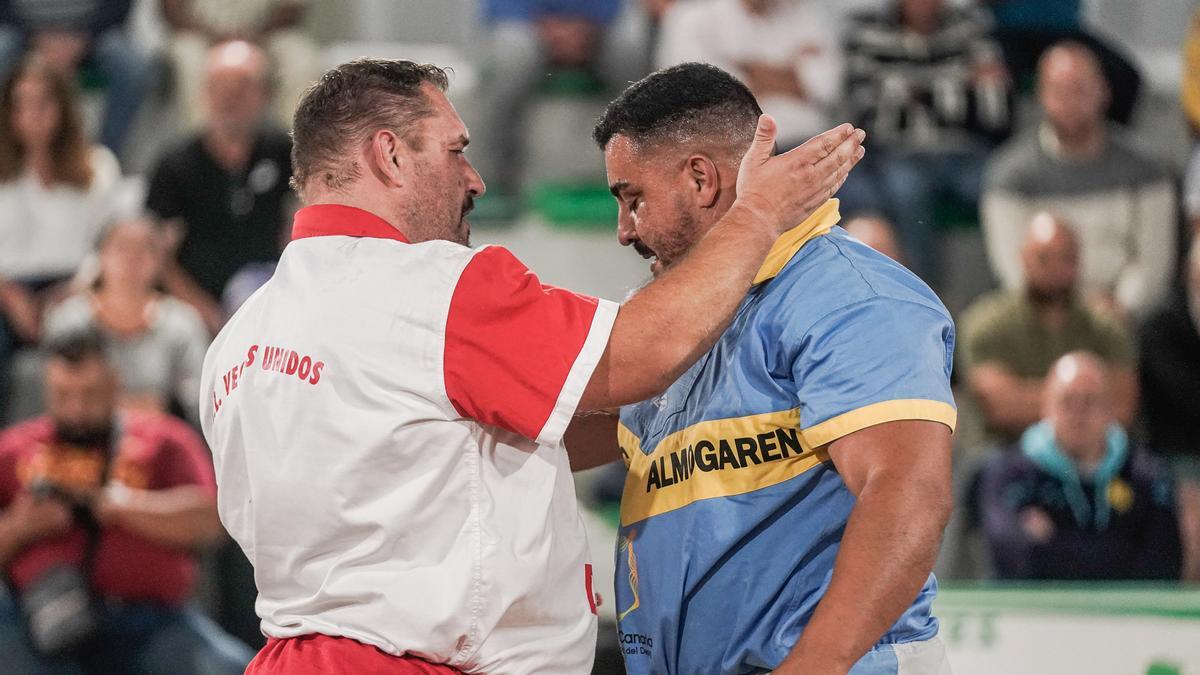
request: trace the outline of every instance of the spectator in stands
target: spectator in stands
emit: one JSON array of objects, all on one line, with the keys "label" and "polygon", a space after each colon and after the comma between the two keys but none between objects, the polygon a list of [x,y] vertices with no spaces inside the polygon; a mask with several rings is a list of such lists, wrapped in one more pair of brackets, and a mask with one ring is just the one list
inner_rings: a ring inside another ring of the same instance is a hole
[{"label": "spectator in stands", "polygon": [[122,407],[161,412],[171,410],[198,425],[199,377],[209,340],[204,322],[192,307],[158,290],[164,255],[163,233],[153,224],[143,219],[120,220],[108,229],[99,247],[99,274],[91,288],[66,300],[48,315],[46,331],[47,339],[88,329],[94,330],[104,338],[110,360],[120,374]]},{"label": "spectator in stands", "polygon": [[1193,241],[1187,262],[1185,288],[1174,294],[1169,303],[1150,317],[1141,330],[1139,370],[1143,394],[1143,418],[1150,447],[1164,454],[1172,464],[1179,484],[1180,519],[1183,527],[1185,551],[1185,580],[1200,581],[1200,237]]},{"label": "spectator in stands", "polygon": [[290,129],[292,116],[300,97],[321,73],[320,51],[303,26],[309,0],[159,0],[165,20],[172,32],[170,48],[182,111],[189,126],[194,129],[203,126],[204,92],[207,85],[206,55],[211,46],[230,40],[245,40],[260,45],[271,58],[276,87],[273,108],[276,122],[285,129]]},{"label": "spectator in stands", "polygon": [[1047,380],[1044,418],[1023,434],[1012,452],[1004,453],[985,469],[980,479],[979,506],[997,577],[1011,579],[1083,579],[1096,580],[1143,579],[1180,579],[1180,541],[1169,474],[1151,455],[1131,445],[1124,427],[1114,420],[1111,388],[1103,362],[1086,352],[1074,352],[1057,360]]},{"label": "spectator in stands", "polygon": [[92,69],[101,77],[107,90],[106,104],[98,140],[116,153],[120,153],[142,101],[152,82],[151,59],[131,39],[125,28],[133,0],[0,0],[0,72],[7,74],[19,61],[27,50],[64,78],[74,79],[82,68]]},{"label": "spectator in stands", "polygon": [[485,0],[482,4],[489,35],[485,64],[492,72],[485,86],[486,129],[478,164],[483,174],[489,176],[488,200],[495,204],[504,204],[500,211],[515,209],[515,197],[521,184],[523,161],[522,145],[525,114],[547,72],[552,69],[590,70],[614,91],[619,91],[642,75],[645,67],[645,47],[624,31],[616,30],[615,24],[622,9],[623,0]]},{"label": "spectator in stands", "polygon": [[[122,415],[115,412],[117,372],[107,359],[101,339],[92,333],[65,335],[49,345],[45,376],[49,415],[8,429],[0,438],[0,562],[16,594],[0,600],[0,648],[6,673],[76,672],[111,673],[152,672],[190,674],[241,673],[251,656],[248,650],[226,636],[188,606],[197,569],[192,554],[224,537],[217,513],[212,462],[199,437],[182,422],[163,415]],[[99,637],[81,656],[65,663],[49,664],[26,635],[25,601],[46,589],[47,574],[61,578],[62,565],[78,570],[102,599]]]},{"label": "spectator in stands", "polygon": [[1116,421],[1128,427],[1137,405],[1137,383],[1133,368],[1135,359],[1133,340],[1122,324],[1106,315],[1088,308],[1077,296],[1080,244],[1072,229],[1050,214],[1042,213],[1033,218],[1022,250],[1023,282],[1022,290],[998,292],[980,299],[967,310],[961,323],[961,358],[967,386],[980,403],[989,431],[1009,443],[1041,417],[1045,406],[1045,374],[1057,359],[1070,351],[1085,350],[1097,354],[1112,369],[1110,393]]},{"label": "spectator in stands", "polygon": [[[0,325],[0,380],[4,380],[10,355],[18,345],[35,343],[39,339],[42,310],[57,285],[70,278],[91,249],[104,223],[114,215],[120,172],[116,158],[106,148],[89,146],[84,134],[74,88],[62,74],[38,60],[29,60],[10,71],[0,93]],[[0,393],[0,414],[3,410],[3,393]]]},{"label": "spectator in stands", "polygon": [[843,228],[852,236],[870,247],[896,261],[904,265],[906,257],[897,237],[894,227],[890,221],[880,215],[862,215],[850,219],[843,224]]},{"label": "spectator in stands", "polygon": [[983,217],[988,253],[994,272],[1006,288],[1015,289],[1021,285],[1021,236],[1033,213],[1048,209],[1061,213],[1077,227],[1085,256],[1081,274],[1082,289],[1090,301],[1102,303],[1118,315],[1144,316],[1163,300],[1173,275],[1177,224],[1174,184],[1167,171],[1156,162],[1138,153],[1111,134],[1103,114],[1109,95],[1096,58],[1089,49],[1078,43],[1065,43],[1048,50],[1040,63],[1039,98],[1046,119],[1036,132],[1012,141],[991,161],[985,181]]},{"label": "spectator in stands", "polygon": [[847,94],[852,122],[867,130],[872,146],[866,165],[855,170],[840,194],[849,214],[864,208],[881,209],[895,220],[914,271],[928,279],[935,280],[933,229],[935,205],[939,199],[954,198],[975,210],[980,200],[983,173],[991,148],[1009,132],[1011,121],[1009,81],[997,46],[988,39],[989,22],[978,10],[952,7],[942,0],[889,0],[885,9],[854,15],[845,33]]},{"label": "spectator in stands", "polygon": [[294,199],[289,189],[291,144],[287,134],[263,122],[267,98],[268,61],[264,52],[248,42],[236,41],[214,46],[207,58],[205,92],[209,115],[204,128],[165,154],[152,174],[146,207],[161,219],[178,225],[183,233],[174,260],[168,263],[165,280],[168,291],[195,306],[212,331],[219,329],[225,318],[218,301],[227,283],[239,269],[250,263],[277,260],[285,225],[289,223]]},{"label": "spectator in stands", "polygon": [[1032,79],[1040,59],[1049,48],[1065,40],[1070,40],[1087,46],[1097,57],[1104,77],[1112,94],[1106,103],[1105,110],[1109,118],[1121,124],[1129,124],[1135,109],[1141,85],[1141,77],[1131,62],[1111,45],[1088,31],[1083,22],[1083,0],[985,0],[984,4],[990,5],[995,19],[996,37],[1003,49],[1008,68],[1019,83]]},{"label": "spectator in stands", "polygon": [[831,110],[841,91],[842,56],[839,21],[835,13],[819,0],[690,0],[673,4],[664,15],[655,62],[661,68],[688,62],[710,63],[736,75],[753,91],[764,110],[777,120],[781,148],[795,146],[831,126]]}]

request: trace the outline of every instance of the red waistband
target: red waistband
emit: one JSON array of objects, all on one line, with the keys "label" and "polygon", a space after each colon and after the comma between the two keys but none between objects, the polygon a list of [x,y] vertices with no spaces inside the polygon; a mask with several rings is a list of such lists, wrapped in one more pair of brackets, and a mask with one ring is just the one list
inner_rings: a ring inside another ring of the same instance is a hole
[{"label": "red waistband", "polygon": [[434,664],[413,656],[394,656],[374,647],[348,638],[314,634],[299,637],[279,639],[271,638],[246,669],[246,675],[461,675],[462,671],[442,665]]}]

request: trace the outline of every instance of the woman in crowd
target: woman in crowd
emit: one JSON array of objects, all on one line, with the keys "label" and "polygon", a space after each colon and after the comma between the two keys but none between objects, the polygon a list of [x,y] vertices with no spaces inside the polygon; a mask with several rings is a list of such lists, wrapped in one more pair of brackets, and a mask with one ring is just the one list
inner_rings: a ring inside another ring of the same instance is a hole
[{"label": "woman in crowd", "polygon": [[[42,311],[55,290],[71,277],[94,245],[98,233],[114,212],[121,171],[115,157],[106,148],[91,145],[84,135],[77,98],[71,83],[37,60],[28,60],[13,70],[0,90],[0,385],[14,347],[38,342]],[[5,396],[0,389],[0,414]]]},{"label": "woman in crowd", "polygon": [[46,324],[47,337],[88,327],[94,328],[106,338],[111,359],[121,373],[123,402],[129,408],[182,413],[189,421],[196,421],[198,413],[199,376],[208,342],[207,331],[198,313],[186,303],[160,292],[159,282],[165,254],[161,231],[144,219],[119,220],[105,232],[99,245],[97,278],[90,288],[67,299],[49,314]]}]

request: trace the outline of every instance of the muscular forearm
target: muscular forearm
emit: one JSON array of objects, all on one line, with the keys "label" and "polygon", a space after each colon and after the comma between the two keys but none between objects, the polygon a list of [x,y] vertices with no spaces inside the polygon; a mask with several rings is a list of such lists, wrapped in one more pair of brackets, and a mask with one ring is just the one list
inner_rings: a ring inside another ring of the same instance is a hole
[{"label": "muscular forearm", "polygon": [[218,518],[214,498],[198,487],[180,487],[162,491],[130,490],[109,502],[104,508],[102,519],[105,525],[115,525],[162,546],[189,551],[199,550],[218,541],[224,532]]},{"label": "muscular forearm", "polygon": [[893,625],[911,604],[932,570],[943,531],[950,512],[948,481],[916,480],[912,477],[879,473],[860,493],[846,529],[829,588],[791,654],[775,672],[779,675],[830,674],[846,673]]}]

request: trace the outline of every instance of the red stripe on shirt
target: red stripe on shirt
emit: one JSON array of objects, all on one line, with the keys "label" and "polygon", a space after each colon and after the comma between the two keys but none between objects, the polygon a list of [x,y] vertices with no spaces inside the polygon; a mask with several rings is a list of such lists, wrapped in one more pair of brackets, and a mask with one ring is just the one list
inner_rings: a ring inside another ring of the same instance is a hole
[{"label": "red stripe on shirt", "polygon": [[505,248],[489,247],[478,252],[464,269],[453,295],[447,320],[444,359],[446,392],[460,415],[536,439],[554,408],[571,369],[588,336],[599,301],[593,298],[545,285]]},{"label": "red stripe on shirt", "polygon": [[317,204],[300,209],[294,216],[292,235],[292,240],[324,236],[343,236],[390,239],[404,243],[409,243],[407,238],[396,228],[377,215],[355,207],[337,204]]}]

